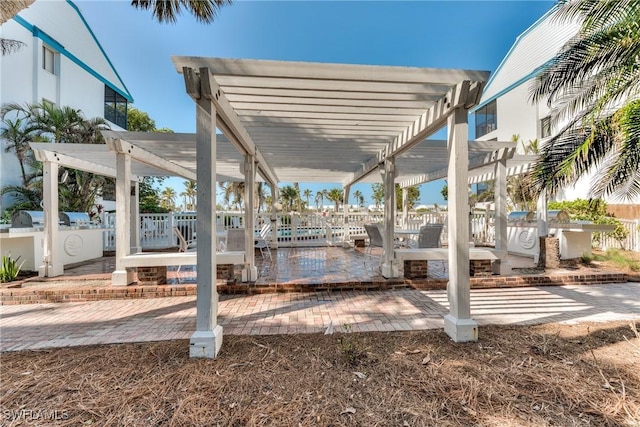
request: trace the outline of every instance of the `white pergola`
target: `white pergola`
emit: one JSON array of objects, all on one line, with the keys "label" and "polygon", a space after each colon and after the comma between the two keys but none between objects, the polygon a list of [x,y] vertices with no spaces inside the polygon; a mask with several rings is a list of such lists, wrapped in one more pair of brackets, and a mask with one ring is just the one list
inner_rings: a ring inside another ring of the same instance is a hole
[{"label": "white pergola", "polygon": [[[117,259],[130,254],[133,228],[128,226],[131,209],[130,184],[139,175],[175,175],[198,181],[197,228],[198,232],[197,261],[198,278],[196,331],[191,339],[190,354],[194,357],[216,357],[222,342],[222,328],[217,322],[215,229],[216,225],[216,181],[245,181],[246,224],[254,224],[253,192],[256,180],[266,181],[271,187],[274,201],[277,182],[336,182],[343,186],[346,207],[351,186],[358,182],[383,182],[385,187],[385,244],[381,274],[388,278],[399,277],[398,264],[393,251],[395,182],[405,187],[446,177],[449,188],[449,248],[450,280],[448,288],[450,312],[445,318],[445,330],[456,342],[477,340],[477,325],[470,316],[468,185],[482,175],[504,180],[515,150],[514,142],[468,141],[468,110],[478,103],[488,72],[460,70],[185,57],[173,57],[175,67],[184,77],[186,90],[196,105],[196,134],[163,134],[104,132],[109,152],[102,160],[91,159],[86,151],[82,156],[95,167],[117,177]],[[257,274],[252,253],[248,250],[245,268],[247,280],[255,280]],[[125,270],[117,266],[113,283],[126,284],[131,281]],[[427,139],[446,125],[448,138],[444,141]],[[253,247],[253,230],[248,226],[245,247]],[[61,163],[61,154],[73,157],[72,153],[59,153],[49,161]],[[50,144],[49,151],[63,144]]]}]

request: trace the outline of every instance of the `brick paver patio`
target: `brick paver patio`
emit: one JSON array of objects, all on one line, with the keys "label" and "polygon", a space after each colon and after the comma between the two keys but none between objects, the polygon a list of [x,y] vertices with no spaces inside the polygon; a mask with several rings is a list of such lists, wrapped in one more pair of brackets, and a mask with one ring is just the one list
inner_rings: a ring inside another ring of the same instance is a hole
[{"label": "brick paver patio", "polygon": [[[423,291],[408,289],[397,289],[392,291],[295,293],[225,296],[220,297],[219,322],[223,327],[225,334],[286,334],[323,332],[331,323],[336,331],[343,331],[346,324],[353,332],[421,330],[444,327],[442,317],[448,310],[446,291]],[[195,296],[150,299],[112,300],[73,303],[16,305],[0,306],[0,351],[9,351],[83,345],[185,339],[190,337],[195,328]],[[581,286],[563,286],[472,290],[472,316],[481,324],[532,324],[554,322],[602,321],[640,319],[640,283]]]}]

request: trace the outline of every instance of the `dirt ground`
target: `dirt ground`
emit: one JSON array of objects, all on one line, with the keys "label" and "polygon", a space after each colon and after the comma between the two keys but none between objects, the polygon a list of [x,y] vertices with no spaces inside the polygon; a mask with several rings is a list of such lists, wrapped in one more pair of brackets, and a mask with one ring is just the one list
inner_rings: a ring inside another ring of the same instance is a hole
[{"label": "dirt ground", "polygon": [[510,426],[640,426],[640,337],[634,324],[621,322],[571,325],[554,324],[530,327],[482,327],[479,342],[454,345],[442,331],[318,335],[248,336],[225,336],[223,348],[216,360],[189,359],[187,341],[85,347],[1,354],[0,425],[185,426]]}]

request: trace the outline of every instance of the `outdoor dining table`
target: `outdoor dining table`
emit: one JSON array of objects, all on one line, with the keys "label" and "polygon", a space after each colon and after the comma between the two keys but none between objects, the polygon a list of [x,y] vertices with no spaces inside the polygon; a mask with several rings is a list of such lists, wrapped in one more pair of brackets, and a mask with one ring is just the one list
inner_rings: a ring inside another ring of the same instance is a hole
[{"label": "outdoor dining table", "polygon": [[414,236],[418,236],[420,233],[420,229],[394,229],[394,234],[396,238],[401,239],[401,241],[409,247],[413,245],[413,246],[417,246],[417,238]]}]

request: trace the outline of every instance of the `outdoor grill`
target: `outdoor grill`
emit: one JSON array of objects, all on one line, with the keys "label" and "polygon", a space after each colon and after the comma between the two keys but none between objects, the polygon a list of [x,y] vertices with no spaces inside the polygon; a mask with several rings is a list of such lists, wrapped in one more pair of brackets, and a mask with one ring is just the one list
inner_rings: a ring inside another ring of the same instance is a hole
[{"label": "outdoor grill", "polygon": [[23,228],[44,227],[44,211],[30,211],[23,210],[13,213],[12,219],[11,228]]},{"label": "outdoor grill", "polygon": [[[548,235],[559,238],[560,259],[574,259],[591,252],[591,232],[609,232],[613,230],[614,226],[604,224],[593,224],[588,221],[571,221],[568,212],[564,210],[548,210],[547,215],[547,225]],[[539,245],[537,219],[536,213],[531,211],[516,211],[509,214],[507,219],[508,251],[514,254],[537,257],[539,253]]]},{"label": "outdoor grill", "polygon": [[[531,224],[536,224],[537,220],[537,213],[533,211],[513,211],[508,215],[507,220],[508,224],[512,226],[515,225],[523,225],[528,226]],[[547,210],[547,223],[565,224],[570,222],[569,214],[564,210]]]},{"label": "outdoor grill", "polygon": [[61,224],[68,226],[72,226],[89,225],[92,223],[88,214],[84,212],[60,212],[59,217]]}]

